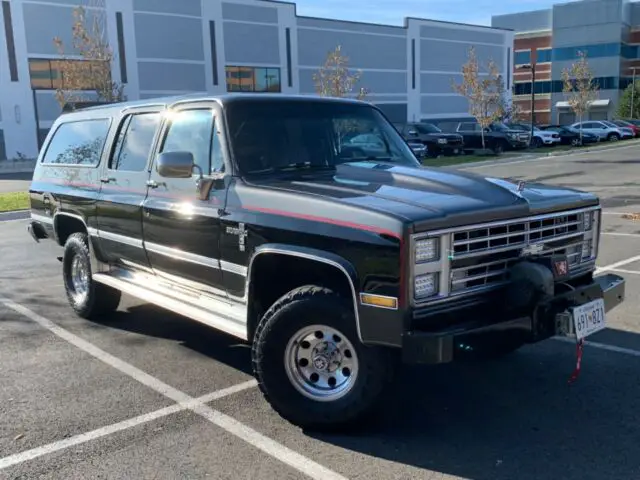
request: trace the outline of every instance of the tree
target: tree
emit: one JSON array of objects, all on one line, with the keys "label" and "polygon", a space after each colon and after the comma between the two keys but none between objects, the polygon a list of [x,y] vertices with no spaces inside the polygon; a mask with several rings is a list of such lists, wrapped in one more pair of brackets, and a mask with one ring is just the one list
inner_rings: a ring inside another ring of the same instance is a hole
[{"label": "tree", "polygon": [[[114,60],[114,54],[109,44],[106,32],[106,18],[104,8],[92,8],[94,0],[88,0],[91,13],[88,17],[86,7],[81,5],[73,9],[72,44],[73,55],[70,57],[66,54],[64,42],[58,37],[53,38],[53,42],[61,58],[57,63],[59,73],[61,77],[56,90],[56,99],[62,108],[72,102],[96,101],[103,102],[117,102],[125,100],[123,85],[113,81],[111,73],[111,67]],[[87,94],[88,91],[94,93],[95,97]]]},{"label": "tree", "polygon": [[[341,45],[338,45],[334,50],[329,52],[323,65],[313,76],[315,85],[316,93],[321,96],[339,97],[352,96],[354,87],[360,80],[362,73],[361,71],[352,72],[349,68],[349,58],[342,54]],[[361,87],[355,97],[361,100],[365,98],[368,93],[367,89]]]},{"label": "tree", "polygon": [[474,47],[470,47],[468,54],[468,59],[462,68],[462,80],[460,84],[452,80],[452,89],[457,93],[467,99],[469,108],[469,114],[476,119],[481,128],[482,147],[485,149],[484,131],[494,122],[505,116],[506,110],[505,103],[507,98],[502,77],[499,68],[493,60],[489,60],[485,66],[481,65],[477,58]]},{"label": "tree", "polygon": [[[594,79],[593,74],[590,69],[585,52],[580,51],[578,54],[578,60],[568,68],[563,69],[562,75],[563,87],[563,92],[571,108],[578,117],[579,122],[582,122],[583,116],[588,110],[592,102],[598,98],[598,86]],[[582,125],[580,124],[580,139],[582,142]]]},{"label": "tree", "polygon": [[[620,97],[616,112],[616,118],[640,118],[640,82],[635,82],[635,87],[633,83],[629,84]],[[631,107],[633,103],[633,110]]]}]

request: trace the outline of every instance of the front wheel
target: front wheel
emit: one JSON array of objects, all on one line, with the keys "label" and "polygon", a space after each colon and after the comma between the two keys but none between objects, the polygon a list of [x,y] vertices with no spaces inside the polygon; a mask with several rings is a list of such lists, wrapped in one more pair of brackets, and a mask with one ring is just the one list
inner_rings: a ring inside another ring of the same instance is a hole
[{"label": "front wheel", "polygon": [[316,286],[304,286],[290,292],[278,300],[263,317],[256,331],[252,349],[253,369],[262,393],[277,413],[290,422],[300,427],[318,430],[337,430],[360,422],[375,409],[394,373],[394,359],[386,349],[364,346],[358,338],[352,304],[328,289]]},{"label": "front wheel", "polygon": [[607,138],[610,142],[616,142],[620,140],[620,136],[616,133],[610,133]]}]

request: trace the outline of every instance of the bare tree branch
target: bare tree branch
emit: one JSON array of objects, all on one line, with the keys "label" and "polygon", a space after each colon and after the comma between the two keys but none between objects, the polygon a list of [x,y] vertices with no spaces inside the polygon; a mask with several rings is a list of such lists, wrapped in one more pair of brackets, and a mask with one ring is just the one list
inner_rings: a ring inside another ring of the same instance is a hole
[{"label": "bare tree branch", "polygon": [[[87,0],[86,6],[81,5],[73,9],[72,46],[75,58],[71,58],[67,55],[65,45],[59,37],[54,37],[53,42],[61,58],[55,62],[61,77],[58,81],[56,93],[56,99],[62,107],[71,102],[81,102],[95,99],[106,102],[124,101],[124,86],[112,80],[111,67],[114,57],[106,32],[106,17],[104,8],[93,8],[96,0]],[[86,92],[93,92],[95,97],[89,96]],[[88,16],[86,7],[90,8]]]},{"label": "bare tree branch", "polygon": [[[588,110],[591,105],[598,97],[598,86],[594,79],[593,74],[590,69],[585,52],[580,51],[578,54],[578,61],[574,62],[569,69],[565,68],[562,73],[563,91],[571,108],[578,117],[581,123],[584,115]],[[580,137],[582,141],[582,124],[580,124]]]},{"label": "bare tree branch", "polygon": [[[329,52],[323,65],[313,76],[316,92],[320,96],[340,97],[353,96],[352,92],[356,84],[360,81],[362,74],[359,70],[353,73],[349,68],[349,58],[342,54],[341,45],[338,45],[334,50]],[[360,87],[355,97],[360,100],[363,100],[369,92],[367,89]]]},{"label": "bare tree branch", "polygon": [[497,65],[493,60],[489,60],[486,66],[481,66],[477,58],[474,47],[470,47],[468,54],[468,59],[462,68],[462,83],[451,82],[453,91],[466,98],[469,106],[469,114],[475,118],[481,127],[483,150],[485,147],[484,130],[494,122],[503,117],[506,112],[506,94],[503,80]]}]

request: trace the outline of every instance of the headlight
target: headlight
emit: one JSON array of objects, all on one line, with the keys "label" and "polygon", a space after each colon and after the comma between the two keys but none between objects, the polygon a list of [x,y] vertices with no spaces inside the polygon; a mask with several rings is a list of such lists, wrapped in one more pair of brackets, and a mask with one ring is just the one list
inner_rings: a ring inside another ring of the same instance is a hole
[{"label": "headlight", "polygon": [[437,259],[439,255],[438,246],[439,242],[439,238],[430,238],[428,239],[420,240],[415,242],[415,263],[422,263],[432,261]]},{"label": "headlight", "polygon": [[447,139],[445,138],[439,138],[438,141],[439,144],[447,144]]},{"label": "headlight", "polygon": [[416,276],[414,282],[414,295],[416,299],[421,299],[429,297],[435,295],[438,291],[438,285],[437,280],[438,276],[437,272],[423,275]]}]

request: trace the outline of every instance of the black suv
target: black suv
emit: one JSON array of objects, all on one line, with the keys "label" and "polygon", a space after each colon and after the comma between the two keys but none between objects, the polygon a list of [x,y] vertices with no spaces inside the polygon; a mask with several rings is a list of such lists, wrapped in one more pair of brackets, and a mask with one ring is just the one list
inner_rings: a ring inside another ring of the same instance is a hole
[{"label": "black suv", "polygon": [[62,248],[61,273],[69,304],[80,317],[108,316],[118,308],[122,291],[251,343],[254,372],[264,396],[281,416],[300,426],[323,429],[349,425],[373,411],[400,362],[440,364],[473,354],[480,358],[503,356],[523,345],[561,335],[582,338],[605,327],[605,313],[623,301],[625,279],[611,273],[594,276],[601,222],[599,199],[589,193],[420,166],[409,147],[378,107],[354,100],[246,93],[220,96],[191,96],[116,104],[63,114],[56,120],[45,141],[30,185],[31,219],[29,230],[36,242],[49,237]]},{"label": "black suv", "polygon": [[492,151],[496,154],[500,154],[504,151],[511,150],[523,149],[528,147],[530,143],[530,133],[509,128],[504,124],[497,122],[492,124],[483,131],[479,123],[475,122],[461,122],[456,125],[455,131],[464,137],[465,150],[482,149],[482,139],[484,135],[485,148]]},{"label": "black suv", "polygon": [[405,124],[394,124],[403,137],[409,142],[418,142],[424,144],[427,148],[427,155],[431,157],[436,157],[440,155],[450,156],[462,154],[464,149],[463,137],[458,134],[446,133],[434,125],[429,123],[409,123]]}]

